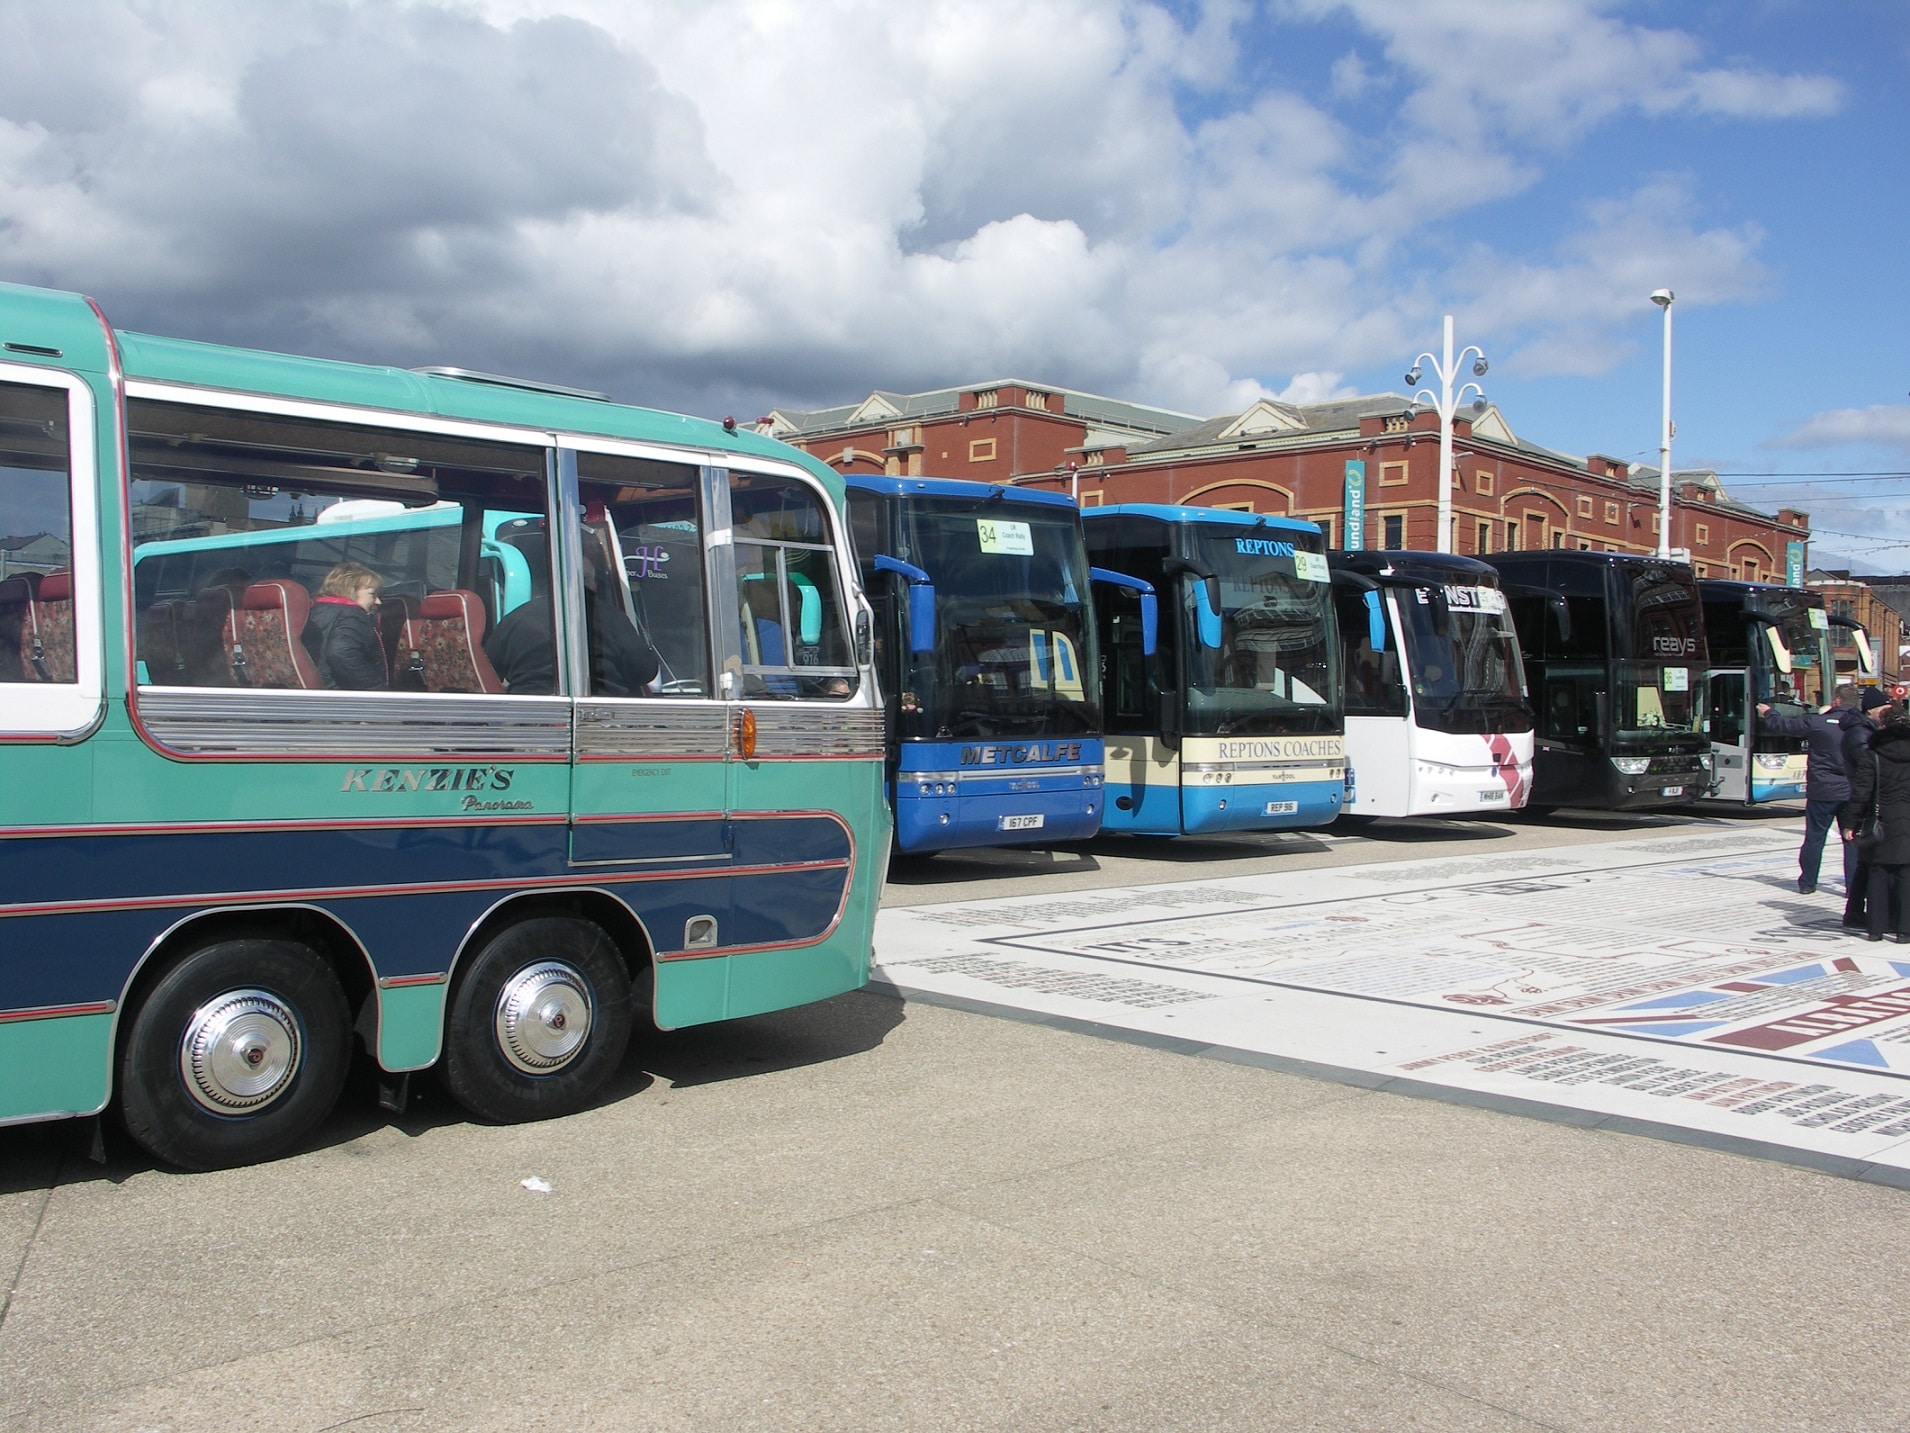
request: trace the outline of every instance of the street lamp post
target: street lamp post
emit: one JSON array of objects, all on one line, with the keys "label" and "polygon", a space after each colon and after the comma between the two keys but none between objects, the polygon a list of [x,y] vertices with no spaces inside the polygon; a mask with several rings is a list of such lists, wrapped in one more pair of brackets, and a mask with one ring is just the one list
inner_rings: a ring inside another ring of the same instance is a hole
[{"label": "street lamp post", "polygon": [[1657,555],[1661,558],[1669,558],[1671,551],[1671,443],[1674,431],[1671,413],[1672,330],[1672,306],[1675,296],[1669,288],[1661,288],[1651,294],[1649,299],[1663,310],[1663,384],[1660,462],[1661,475],[1659,513],[1660,528]]},{"label": "street lamp post", "polygon": [[[1422,366],[1430,366],[1441,382],[1438,396],[1423,388],[1412,394],[1416,402],[1422,394],[1435,406],[1440,418],[1439,499],[1435,550],[1444,553],[1452,551],[1451,520],[1453,445],[1453,415],[1469,389],[1483,402],[1485,395],[1477,383],[1466,383],[1456,393],[1453,386],[1456,366],[1454,352],[1453,315],[1446,314],[1443,328],[1443,361],[1426,352],[1421,354],[1405,377],[1408,386],[1420,383]],[[1482,350],[1476,346],[1469,346],[1457,356],[1461,363],[1469,353],[1474,356],[1471,373],[1481,378],[1488,370],[1488,362]]]}]

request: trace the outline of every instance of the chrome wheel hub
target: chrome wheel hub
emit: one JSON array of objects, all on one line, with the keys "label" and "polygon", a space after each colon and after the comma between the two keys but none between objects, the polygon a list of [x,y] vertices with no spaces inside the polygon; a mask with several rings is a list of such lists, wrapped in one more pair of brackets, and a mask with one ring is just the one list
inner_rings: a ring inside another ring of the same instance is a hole
[{"label": "chrome wheel hub", "polygon": [[284,1092],[297,1072],[302,1052],[298,1021],[290,1007],[278,997],[258,989],[225,992],[197,1008],[188,1021],[181,1041],[179,1062],[186,1089],[201,1106],[217,1114],[245,1114],[270,1103]]},{"label": "chrome wheel hub", "polygon": [[529,966],[512,975],[500,991],[493,1020],[498,1047],[510,1064],[527,1073],[543,1075],[564,1066],[578,1054],[588,1037],[592,1016],[586,982],[573,968],[554,960]]}]

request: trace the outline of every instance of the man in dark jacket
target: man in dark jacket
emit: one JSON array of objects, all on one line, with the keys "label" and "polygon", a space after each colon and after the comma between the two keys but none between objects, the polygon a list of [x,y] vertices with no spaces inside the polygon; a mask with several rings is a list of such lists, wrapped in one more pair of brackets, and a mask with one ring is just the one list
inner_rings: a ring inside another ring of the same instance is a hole
[{"label": "man in dark jacket", "polygon": [[1902,712],[1892,711],[1890,718],[1875,733],[1851,774],[1852,795],[1839,814],[1847,833],[1845,845],[1853,849],[1865,819],[1875,813],[1879,838],[1867,855],[1869,878],[1866,924],[1867,938],[1880,941],[1887,926],[1894,930],[1897,943],[1910,943],[1910,722]]},{"label": "man in dark jacket", "polygon": [[[1845,731],[1864,720],[1857,707],[1862,693],[1854,683],[1837,686],[1832,705],[1822,713],[1810,712],[1794,717],[1774,713],[1769,704],[1758,704],[1761,727],[1773,733],[1805,738],[1807,757],[1805,834],[1799,855],[1799,891],[1807,895],[1816,891],[1824,843],[1841,805],[1851,797],[1843,756]],[[1855,872],[1857,851],[1847,842],[1842,846],[1846,889]]]},{"label": "man in dark jacket", "polygon": [[[1893,708],[1889,698],[1877,688],[1864,688],[1861,696],[1860,710],[1864,720],[1849,726],[1844,733],[1843,757],[1845,769],[1854,789],[1859,766],[1868,758],[1870,742],[1876,730],[1890,718]],[[1846,904],[1842,922],[1845,927],[1865,926],[1871,861],[1868,852],[1857,846],[1857,865],[1847,881]],[[1840,817],[1840,824],[1847,840],[1855,833],[1852,824]]]}]

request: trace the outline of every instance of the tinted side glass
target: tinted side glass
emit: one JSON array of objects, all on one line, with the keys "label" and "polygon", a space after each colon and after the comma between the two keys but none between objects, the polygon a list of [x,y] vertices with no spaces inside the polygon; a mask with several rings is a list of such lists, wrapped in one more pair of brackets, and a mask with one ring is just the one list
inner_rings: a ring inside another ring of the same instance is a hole
[{"label": "tinted side glass", "polygon": [[590,693],[598,696],[709,695],[711,658],[703,560],[705,527],[697,503],[698,470],[689,465],[580,452],[578,459],[586,612],[591,655]]},{"label": "tinted side glass", "polygon": [[73,629],[71,478],[67,399],[65,391],[0,382],[0,683],[73,683],[77,681]]},{"label": "tinted side glass", "polygon": [[517,694],[554,691],[544,451],[399,430],[138,400],[128,403],[134,589],[142,681],[155,685]]},{"label": "tinted side glass", "polygon": [[822,495],[802,482],[776,475],[732,472],[730,493],[745,697],[750,699],[847,698],[857,687],[845,611]]}]

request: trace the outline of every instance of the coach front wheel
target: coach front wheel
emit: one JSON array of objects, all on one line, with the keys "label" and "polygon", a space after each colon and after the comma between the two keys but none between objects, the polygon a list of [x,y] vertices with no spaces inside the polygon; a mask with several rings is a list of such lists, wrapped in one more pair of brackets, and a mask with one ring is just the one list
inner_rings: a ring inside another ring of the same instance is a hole
[{"label": "coach front wheel", "polygon": [[345,997],[332,970],[314,950],[293,941],[237,939],[213,943],[187,955],[152,987],[132,1017],[118,1068],[121,1117],[133,1140],[161,1161],[190,1171],[229,1167],[269,1159],[289,1149],[312,1132],[333,1108],[344,1082],[349,1060],[349,1015]]},{"label": "coach front wheel", "polygon": [[565,917],[538,917],[505,928],[471,958],[455,983],[448,1010],[442,1076],[447,1089],[470,1113],[491,1121],[513,1123],[567,1114],[585,1106],[617,1072],[633,1028],[631,987],[622,957],[603,931],[591,922]]}]

